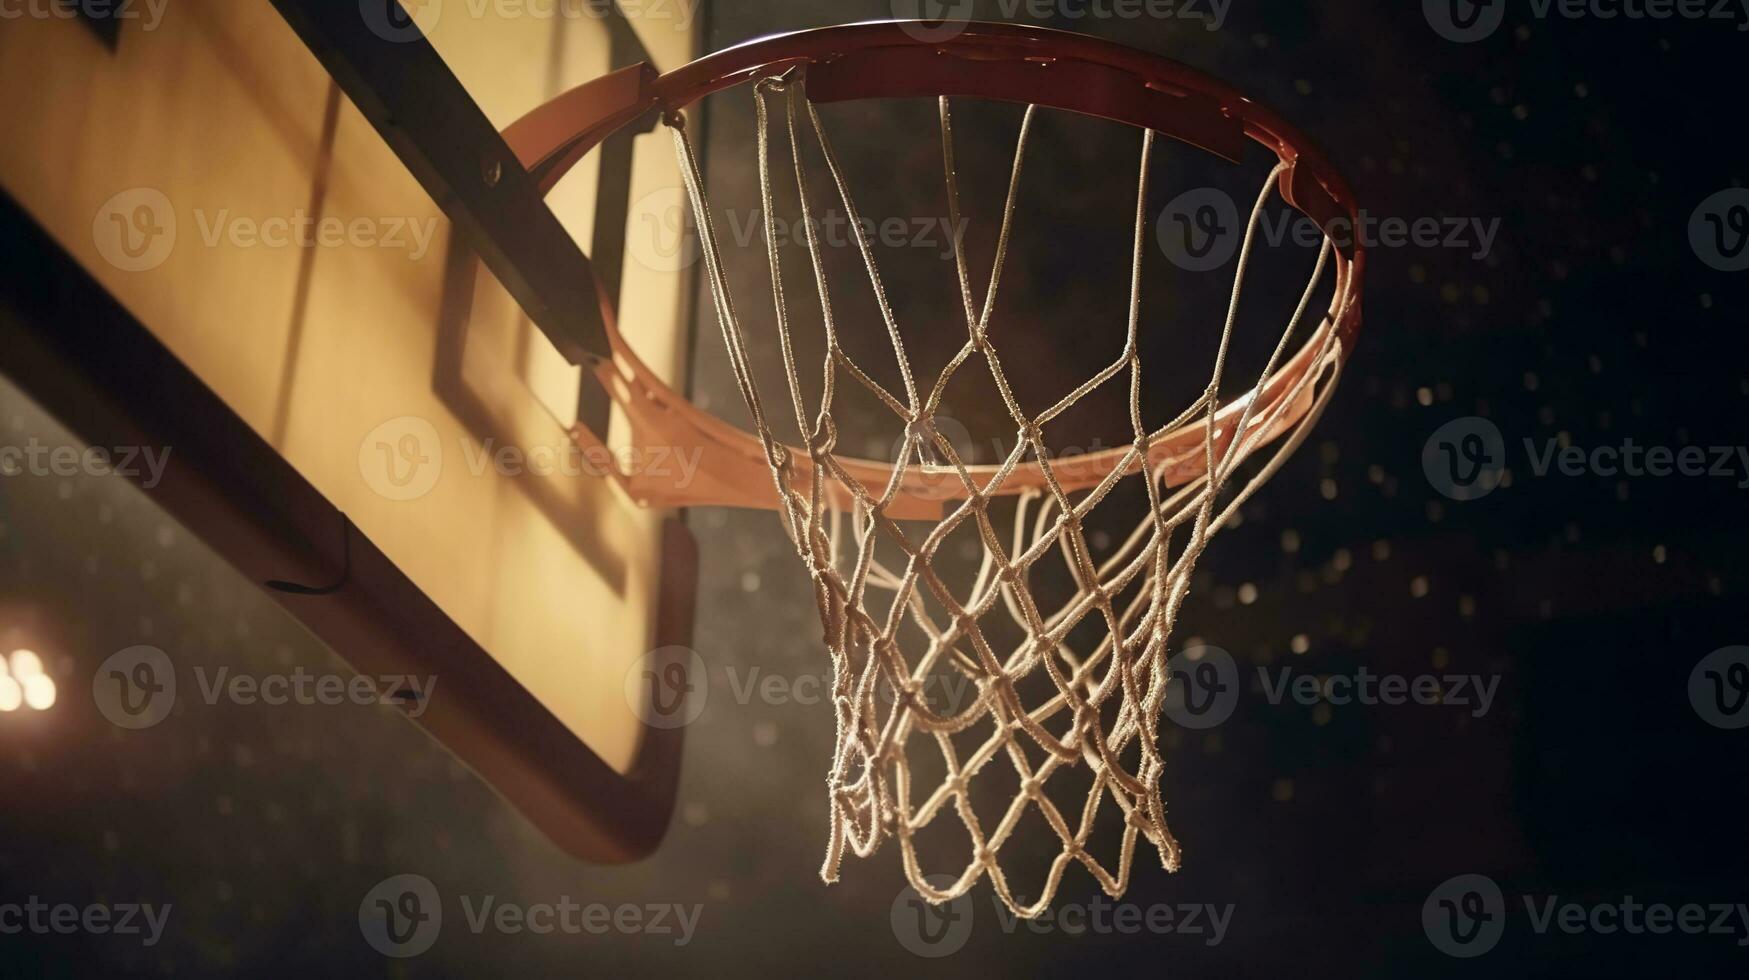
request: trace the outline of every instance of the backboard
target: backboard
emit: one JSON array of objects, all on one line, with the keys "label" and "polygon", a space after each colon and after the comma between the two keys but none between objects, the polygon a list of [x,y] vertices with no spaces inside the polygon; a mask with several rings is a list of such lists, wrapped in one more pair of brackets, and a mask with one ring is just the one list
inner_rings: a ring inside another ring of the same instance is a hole
[{"label": "backboard", "polygon": [[250,3],[185,0],[103,36],[64,18],[15,18],[0,31],[0,79],[11,92],[80,93],[55,100],[13,99],[0,109],[4,237],[10,254],[0,296],[1,370],[91,445],[157,445],[171,450],[169,470],[153,496],[364,674],[416,673],[440,679],[418,720],[570,852],[600,860],[634,859],[656,846],[672,808],[680,729],[648,723],[636,693],[656,651],[689,642],[693,586],[691,540],[674,513],[636,507],[569,435],[580,423],[616,450],[625,428],[583,371],[603,309],[617,312],[622,331],[654,371],[681,385],[689,345],[688,270],[626,259],[629,202],[678,182],[673,154],[659,134],[618,137],[551,189],[545,210],[496,133],[555,96],[628,63],[668,67],[694,58],[703,4],[643,5],[630,19],[611,3],[496,4],[438,0]]}]

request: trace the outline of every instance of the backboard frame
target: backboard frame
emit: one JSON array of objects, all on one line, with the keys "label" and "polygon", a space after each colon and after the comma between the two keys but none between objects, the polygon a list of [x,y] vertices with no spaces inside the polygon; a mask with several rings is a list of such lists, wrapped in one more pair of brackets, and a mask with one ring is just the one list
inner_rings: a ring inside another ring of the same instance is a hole
[{"label": "backboard frame", "polygon": [[337,15],[332,4],[321,0],[272,0],[275,8],[401,160],[558,351],[572,364],[609,356],[606,328],[592,265],[548,207],[506,143],[428,39],[414,28],[408,37],[391,40],[374,33],[362,16]]}]

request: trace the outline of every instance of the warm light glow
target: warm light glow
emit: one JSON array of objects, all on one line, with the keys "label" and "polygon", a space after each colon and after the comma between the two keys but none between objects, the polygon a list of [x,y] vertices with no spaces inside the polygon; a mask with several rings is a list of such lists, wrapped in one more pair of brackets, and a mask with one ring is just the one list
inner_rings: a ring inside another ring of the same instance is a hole
[{"label": "warm light glow", "polygon": [[7,713],[17,710],[23,700],[23,693],[18,682],[8,676],[0,675],[0,713]]},{"label": "warm light glow", "polygon": [[41,658],[33,651],[26,649],[20,649],[12,652],[9,657],[12,676],[21,680],[44,673]]},{"label": "warm light glow", "polygon": [[39,673],[23,678],[23,699],[32,709],[40,711],[47,710],[55,703],[57,692],[55,684],[48,676]]}]

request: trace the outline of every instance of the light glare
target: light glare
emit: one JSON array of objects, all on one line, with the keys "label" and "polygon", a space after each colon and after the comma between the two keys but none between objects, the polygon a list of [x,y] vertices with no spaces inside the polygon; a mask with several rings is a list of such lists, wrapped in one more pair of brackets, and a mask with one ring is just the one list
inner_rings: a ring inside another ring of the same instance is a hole
[{"label": "light glare", "polygon": [[56,686],[49,676],[39,673],[23,678],[23,699],[30,708],[39,711],[45,711],[54,705],[57,694]]}]

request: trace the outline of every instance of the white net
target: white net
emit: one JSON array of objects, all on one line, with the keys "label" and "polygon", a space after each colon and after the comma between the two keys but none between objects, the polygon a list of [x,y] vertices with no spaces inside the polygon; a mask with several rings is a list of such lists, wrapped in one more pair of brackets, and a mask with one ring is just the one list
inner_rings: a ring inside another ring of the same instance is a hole
[{"label": "white net", "polygon": [[[1203,394],[1165,425],[1147,426],[1142,414],[1143,368],[1138,338],[1152,130],[1142,133],[1125,344],[1109,365],[1040,412],[1025,412],[1006,378],[993,323],[1034,108],[1028,106],[1017,140],[995,256],[981,306],[975,299],[964,242],[956,238],[955,259],[968,337],[930,385],[918,384],[861,219],[820,119],[797,74],[755,85],[762,206],[773,213],[770,99],[780,95],[826,349],[819,403],[811,411],[803,395],[777,243],[766,234],[775,334],[802,448],[787,447],[775,434],[749,358],[752,346],[733,298],[693,146],[678,114],[669,118],[698,229],[705,268],[733,371],[769,463],[784,524],[810,574],[832,661],[837,744],[829,772],[830,834],[822,876],[834,882],[846,850],[868,857],[888,838],[896,839],[910,885],[931,902],[952,901],[987,875],[1007,907],[1028,918],[1048,908],[1071,862],[1083,865],[1113,898],[1127,889],[1138,835],[1154,847],[1168,871],[1179,867],[1182,849],[1168,828],[1159,784],[1165,765],[1157,737],[1170,684],[1168,645],[1199,555],[1304,439],[1334,390],[1342,361],[1336,324],[1352,300],[1345,263],[1336,263],[1334,299],[1295,360],[1304,367],[1270,389],[1330,264],[1334,246],[1326,237],[1310,280],[1255,386],[1222,409],[1222,383],[1253,238],[1285,168],[1272,170],[1247,224],[1213,371]],[[804,174],[802,132],[811,130],[851,227],[892,346],[904,390],[891,392],[855,363],[840,345]],[[934,424],[948,382],[973,358],[982,359],[1016,431],[1016,445],[999,466],[972,471]],[[1060,475],[1087,460],[1054,459],[1043,428],[1100,386],[1127,383],[1130,446],[1092,479]],[[903,451],[885,487],[864,485],[838,462],[834,403],[845,380],[865,388],[904,425]],[[1041,884],[1017,892],[1001,859],[1029,811],[1049,825],[1055,853]],[[918,836],[938,819],[958,820],[969,837],[969,856],[951,886],[933,888],[919,856]],[[1096,558],[1085,524],[1126,479],[1145,485],[1146,505],[1132,531]],[[888,515],[914,470],[952,477],[954,498],[923,534]],[[937,565],[942,542],[969,525],[982,545],[982,559],[970,583],[945,582]],[[1075,586],[1067,603],[1046,608],[1033,586],[1041,561],[1059,553]],[[922,692],[942,671],[964,679],[976,695],[968,707],[938,712]],[[1123,819],[1114,868],[1090,850],[1096,821],[1108,797]],[[952,119],[942,98],[940,124],[950,218],[961,227]],[[1002,784],[1018,786],[997,813],[976,812],[974,787],[1006,766]],[[1189,453],[1161,456],[1168,433],[1199,432]],[[1059,805],[1066,772],[1082,770],[1070,805]],[[999,529],[992,504],[1005,496],[1015,513]],[[1241,464],[1271,442],[1275,448],[1236,477]],[[915,784],[926,754],[933,778]]]}]

